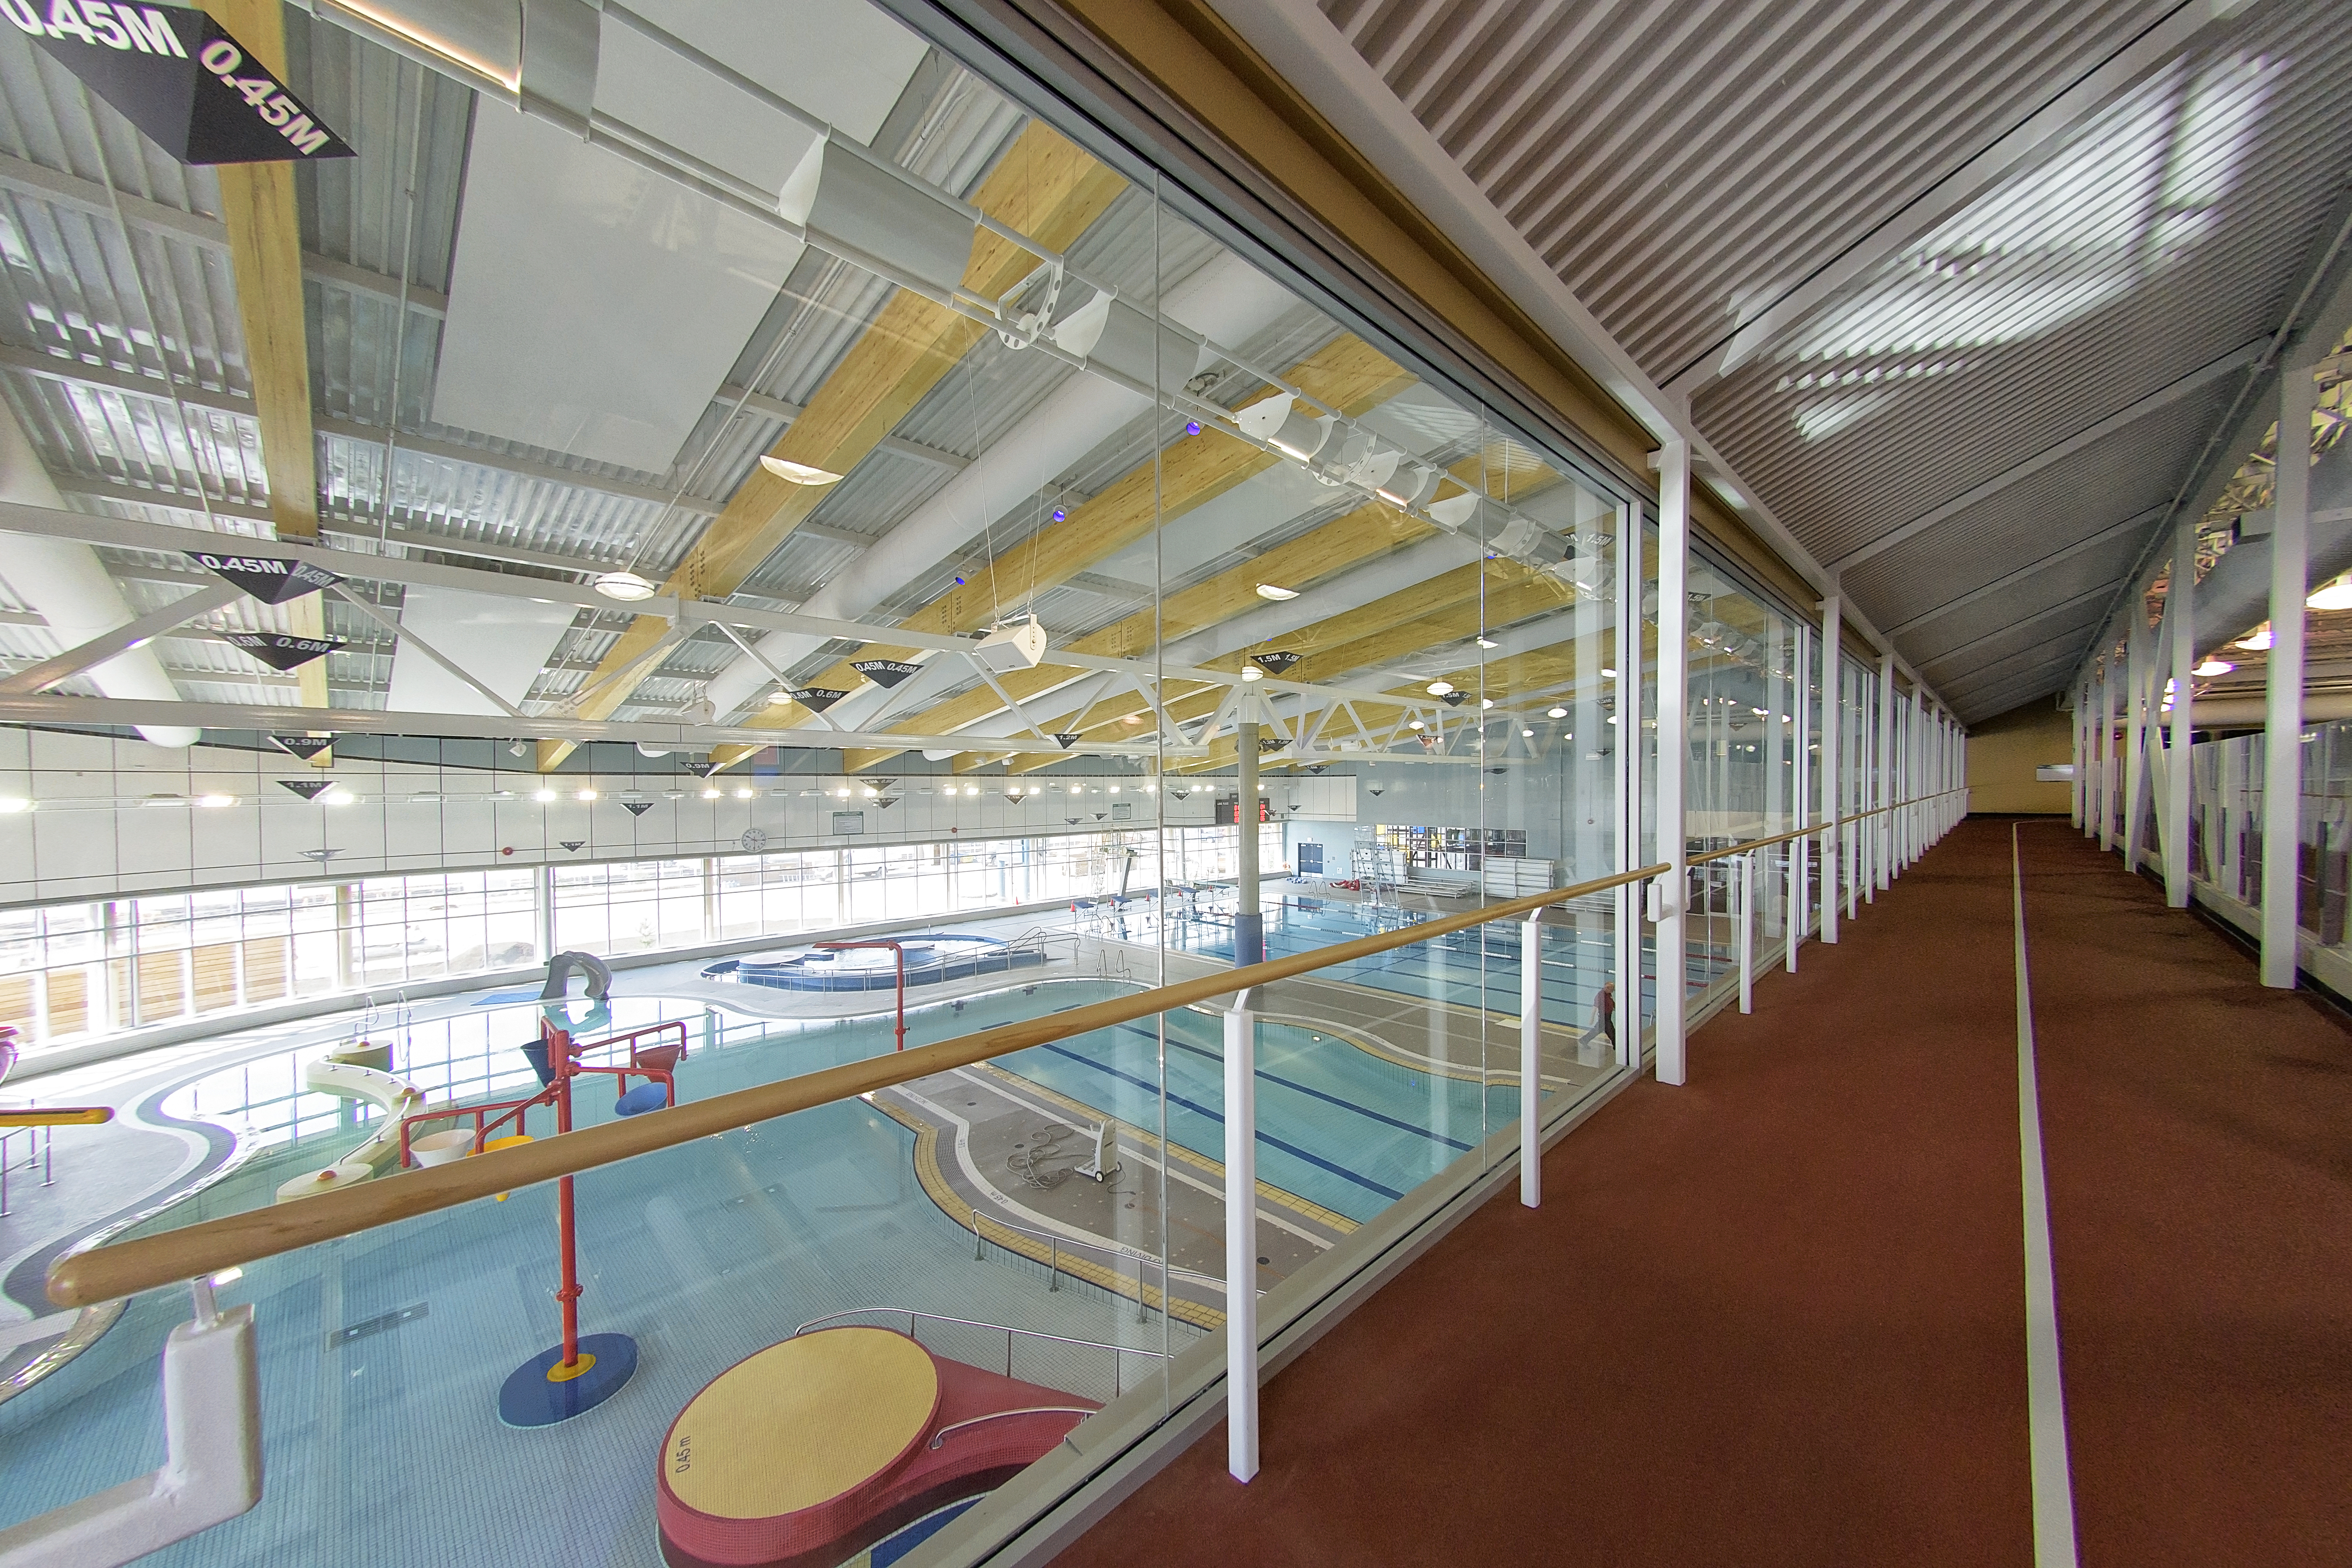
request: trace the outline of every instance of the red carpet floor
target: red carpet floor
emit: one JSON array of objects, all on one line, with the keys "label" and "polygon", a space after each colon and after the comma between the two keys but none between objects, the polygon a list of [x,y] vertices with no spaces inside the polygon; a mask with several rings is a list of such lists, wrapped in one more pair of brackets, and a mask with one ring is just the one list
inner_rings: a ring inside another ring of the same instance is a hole
[{"label": "red carpet floor", "polygon": [[[1965,823],[1827,947],[1808,945],[1800,975],[1763,981],[1753,1017],[1720,1016],[1694,1037],[1689,1087],[1634,1086],[1547,1156],[1544,1208],[1492,1201],[1265,1387],[1261,1476],[1245,1488],[1226,1478],[1219,1426],[1061,1555],[1060,1564],[1731,1563],[2027,1564],[2032,1559],[2008,824]],[[2053,824],[2030,825],[2029,901],[2069,1411],[2085,1563],[2352,1562],[2342,1495],[2352,1464],[2346,1309],[2352,1289],[2346,1132],[2352,1131],[2352,1040],[2309,1002],[2259,993],[2249,959]]]}]

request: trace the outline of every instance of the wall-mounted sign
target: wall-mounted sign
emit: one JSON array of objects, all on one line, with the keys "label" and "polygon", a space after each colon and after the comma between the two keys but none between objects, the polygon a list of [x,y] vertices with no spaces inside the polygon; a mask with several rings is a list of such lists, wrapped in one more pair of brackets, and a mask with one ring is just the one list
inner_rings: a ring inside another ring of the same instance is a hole
[{"label": "wall-mounted sign", "polygon": [[228,554],[193,551],[184,552],[190,560],[252,596],[270,605],[281,604],[341,582],[339,574],[303,562],[276,556]]},{"label": "wall-mounted sign", "polygon": [[184,164],[219,164],[353,157],[356,152],[311,112],[212,16],[201,10],[103,0],[0,0],[0,13],[158,144]]},{"label": "wall-mounted sign", "polygon": [[831,814],[831,832],[836,836],[861,835],[865,832],[863,811],[842,812],[837,811]]},{"label": "wall-mounted sign", "polygon": [[223,641],[240,648],[279,672],[288,672],[346,646],[345,639],[301,637],[281,633],[249,633],[236,632],[220,634]]},{"label": "wall-mounted sign", "polygon": [[850,668],[885,689],[894,689],[909,677],[919,672],[920,666],[904,661],[883,659],[855,661]]}]

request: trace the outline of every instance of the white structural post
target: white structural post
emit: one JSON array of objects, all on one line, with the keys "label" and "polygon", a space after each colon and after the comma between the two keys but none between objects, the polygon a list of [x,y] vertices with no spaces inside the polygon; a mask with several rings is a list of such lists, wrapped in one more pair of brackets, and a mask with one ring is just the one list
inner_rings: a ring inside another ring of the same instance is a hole
[{"label": "white structural post", "polygon": [[1754,955],[1753,906],[1755,884],[1754,851],[1736,858],[1738,872],[1735,886],[1738,952],[1740,973],[1739,1010],[1742,1015],[1753,1014]]},{"label": "white structural post", "polygon": [[2265,987],[2294,988],[2295,979],[2302,770],[2301,743],[2307,582],[2309,459],[2315,384],[2308,362],[2293,356],[2282,368],[2270,595],[2272,643],[2268,657],[2263,755],[2261,979]]},{"label": "white structural post", "polygon": [[1238,1480],[1247,1482],[1256,1474],[1259,1459],[1258,1398],[1259,1350],[1257,1337],[1255,1074],[1255,1023],[1244,989],[1224,1018],[1224,1096],[1229,1471]]},{"label": "white structural post", "polygon": [[[1615,692],[1616,823],[1617,872],[1627,873],[1645,863],[1642,851],[1642,786],[1643,540],[1638,508],[1626,504],[1618,510],[1618,602]],[[1617,888],[1615,936],[1616,1062],[1620,1068],[1638,1065],[1643,1022],[1642,975],[1643,887],[1629,883]]]},{"label": "white structural post", "polygon": [[1523,1206],[1538,1207],[1541,1195],[1540,1046],[1541,1040],[1541,922],[1539,911],[1529,915],[1523,926],[1521,941],[1521,1043],[1520,1142],[1521,1172],[1520,1196]]},{"label": "white structural post", "polygon": [[2126,868],[2136,872],[2144,828],[2143,795],[2147,788],[2146,743],[2147,693],[2150,649],[2144,605],[2137,593],[2127,609],[2124,702],[2125,751],[2123,774],[2125,787],[2123,847]]},{"label": "white structural post", "polygon": [[1839,595],[1826,596],[1822,608],[1820,728],[1822,820],[1828,829],[1821,835],[1821,941],[1834,945],[1839,938],[1840,818],[1843,813],[1840,748],[1843,731],[1840,696],[1842,682],[1841,626],[1842,604]]},{"label": "white structural post", "polygon": [[2115,849],[2115,649],[2111,646],[2100,658],[2098,668],[2098,847]]},{"label": "white structural post", "polygon": [[2087,776],[2089,762],[2086,742],[2088,727],[2089,683],[2087,677],[2077,683],[2074,710],[2072,771],[2070,784],[2071,820],[2078,830],[2086,828]]},{"label": "white structural post", "polygon": [[2167,607],[2170,623],[2173,700],[2168,761],[2166,889],[2168,905],[2177,908],[2189,907],[2191,870],[2189,850],[2193,813],[2190,743],[2192,739],[2192,686],[2194,663],[2197,519],[2185,515],[2177,528]]},{"label": "white structural post", "polygon": [[1685,1024],[1685,910],[1687,900],[1686,833],[1684,784],[1689,750],[1687,735],[1687,570],[1690,461],[1689,445],[1679,439],[1665,442],[1659,453],[1660,549],[1659,552],[1656,777],[1653,786],[1658,856],[1671,868],[1658,879],[1660,893],[1655,939],[1657,969],[1656,1076],[1660,1081],[1679,1086],[1686,1081]]},{"label": "white structural post", "polygon": [[1808,855],[1810,840],[1802,832],[1813,825],[1810,746],[1811,627],[1801,625],[1797,627],[1790,721],[1793,742],[1792,829],[1801,835],[1790,842],[1787,859],[1788,881],[1785,958],[1786,971],[1792,973],[1798,970],[1798,952],[1810,920]]},{"label": "white structural post", "polygon": [[[1881,654],[1876,738],[1877,787],[1874,808],[1885,808],[1894,803],[1895,760],[1895,700],[1894,656],[1891,650]],[[1883,890],[1890,885],[1894,813],[1881,809],[1872,820],[1872,891]]]}]

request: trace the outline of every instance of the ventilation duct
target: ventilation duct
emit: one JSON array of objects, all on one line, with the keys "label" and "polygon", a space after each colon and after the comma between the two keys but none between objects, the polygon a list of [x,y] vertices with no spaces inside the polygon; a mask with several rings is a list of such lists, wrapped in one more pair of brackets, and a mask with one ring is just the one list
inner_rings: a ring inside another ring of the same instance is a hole
[{"label": "ventilation duct", "polygon": [[[131,621],[135,617],[91,546],[68,541],[17,535],[0,557],[0,575],[19,597],[43,616],[63,652]],[[58,510],[67,510],[62,496],[39,460],[12,408],[0,401],[0,500]],[[152,647],[140,647],[118,655],[86,672],[106,697],[123,700],[179,701],[182,698]],[[202,732],[194,727],[139,726],[139,733],[152,744],[177,748],[194,745]]]}]

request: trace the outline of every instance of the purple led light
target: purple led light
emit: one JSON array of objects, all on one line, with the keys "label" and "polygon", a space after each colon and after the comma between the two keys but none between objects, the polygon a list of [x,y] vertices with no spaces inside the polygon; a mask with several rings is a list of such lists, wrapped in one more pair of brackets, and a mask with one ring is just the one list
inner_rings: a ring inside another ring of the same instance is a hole
[{"label": "purple led light", "polygon": [[1187,423],[1186,431],[1188,436],[1196,436],[1200,434],[1202,427],[1197,421]]}]

